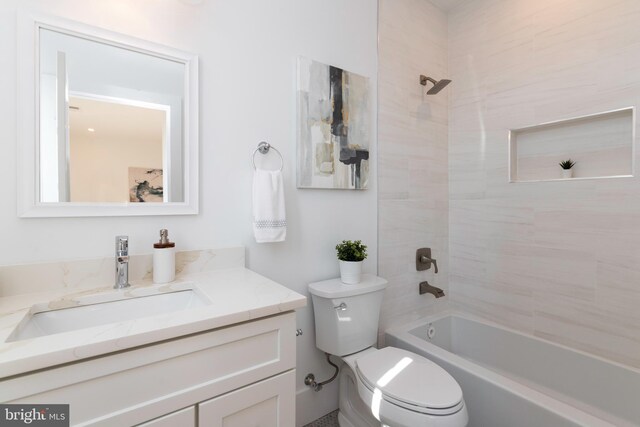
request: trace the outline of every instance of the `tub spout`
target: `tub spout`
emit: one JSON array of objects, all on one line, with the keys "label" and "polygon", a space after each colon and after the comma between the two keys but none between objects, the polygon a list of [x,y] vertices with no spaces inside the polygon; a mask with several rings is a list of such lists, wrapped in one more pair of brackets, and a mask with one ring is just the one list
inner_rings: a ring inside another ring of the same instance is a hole
[{"label": "tub spout", "polygon": [[437,298],[439,298],[445,296],[445,294],[443,290],[437,287],[431,285],[426,281],[424,281],[419,284],[419,294],[431,293],[432,294]]}]

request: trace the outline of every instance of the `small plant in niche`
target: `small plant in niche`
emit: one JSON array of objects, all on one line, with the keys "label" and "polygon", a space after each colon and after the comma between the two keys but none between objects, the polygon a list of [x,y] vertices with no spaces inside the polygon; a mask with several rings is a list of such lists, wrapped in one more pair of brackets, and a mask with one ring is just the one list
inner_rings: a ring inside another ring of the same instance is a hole
[{"label": "small plant in niche", "polygon": [[577,163],[570,159],[560,162],[559,164],[563,170],[569,170]]},{"label": "small plant in niche", "polygon": [[336,246],[337,255],[338,259],[342,261],[357,262],[362,261],[367,258],[367,246],[363,244],[360,240],[352,241],[348,240],[344,240]]},{"label": "small plant in niche", "polygon": [[348,240],[344,240],[336,246],[337,255],[339,262],[341,278],[341,281],[346,284],[356,284],[361,281],[362,271],[362,261],[367,258],[367,246],[363,244],[360,240],[352,241]]}]

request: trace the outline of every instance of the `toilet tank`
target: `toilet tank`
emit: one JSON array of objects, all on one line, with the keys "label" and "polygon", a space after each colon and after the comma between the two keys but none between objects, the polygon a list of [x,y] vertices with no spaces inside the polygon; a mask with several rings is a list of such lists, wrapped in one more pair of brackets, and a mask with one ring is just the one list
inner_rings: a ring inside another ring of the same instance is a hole
[{"label": "toilet tank", "polygon": [[358,352],[375,344],[377,340],[379,316],[384,290],[387,284],[385,279],[369,274],[363,274],[360,284],[344,284],[338,278],[309,284],[308,288],[312,298],[315,321],[316,345],[320,350],[333,355],[342,356]]}]

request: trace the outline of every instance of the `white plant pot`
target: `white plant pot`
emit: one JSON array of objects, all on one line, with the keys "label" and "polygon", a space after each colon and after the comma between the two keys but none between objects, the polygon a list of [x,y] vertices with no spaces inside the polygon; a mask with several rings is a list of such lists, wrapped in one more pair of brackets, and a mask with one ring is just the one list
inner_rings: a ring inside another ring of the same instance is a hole
[{"label": "white plant pot", "polygon": [[355,284],[360,283],[362,275],[362,267],[363,261],[355,261],[357,262],[345,261],[339,260],[341,280],[344,284]]},{"label": "white plant pot", "polygon": [[562,178],[565,179],[572,178],[573,176],[573,169],[562,169]]}]

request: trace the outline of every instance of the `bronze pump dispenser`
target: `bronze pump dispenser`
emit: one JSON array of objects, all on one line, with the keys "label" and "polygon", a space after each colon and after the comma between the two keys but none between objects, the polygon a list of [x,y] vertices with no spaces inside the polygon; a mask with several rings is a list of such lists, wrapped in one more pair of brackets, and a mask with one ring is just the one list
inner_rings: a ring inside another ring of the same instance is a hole
[{"label": "bronze pump dispenser", "polygon": [[161,229],[160,232],[160,238],[159,242],[154,244],[154,248],[158,249],[175,247],[175,243],[174,242],[170,242],[168,236],[168,230],[166,229]]}]

